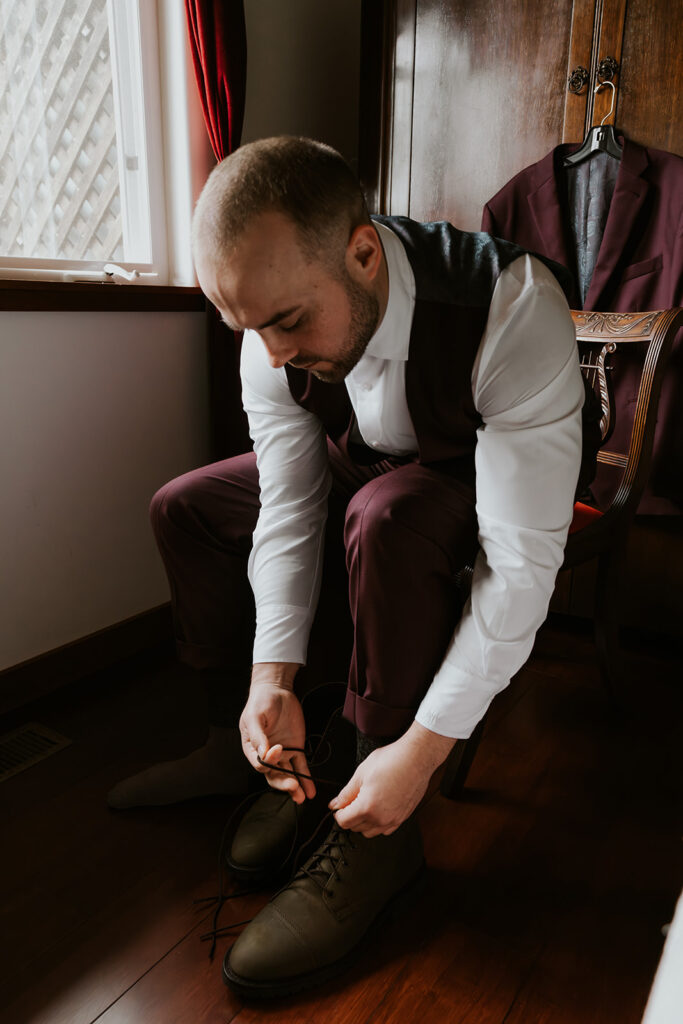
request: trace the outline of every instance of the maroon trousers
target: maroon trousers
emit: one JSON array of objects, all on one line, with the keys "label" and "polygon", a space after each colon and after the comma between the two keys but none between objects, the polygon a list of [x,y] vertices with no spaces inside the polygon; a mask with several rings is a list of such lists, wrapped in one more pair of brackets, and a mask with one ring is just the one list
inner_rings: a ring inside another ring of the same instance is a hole
[{"label": "maroon trousers", "polygon": [[[455,578],[461,568],[472,561],[478,547],[473,488],[420,463],[389,459],[368,468],[354,464],[330,443],[329,450],[334,483],[330,496],[321,597],[309,645],[309,658],[323,678],[334,653],[351,650],[345,716],[364,734],[378,738],[395,738],[408,728],[419,704],[443,658],[462,609]],[[254,635],[254,602],[247,576],[247,563],[259,508],[259,487],[255,456],[249,453],[190,472],[161,487],[151,502],[152,524],[170,584],[179,660],[198,670],[226,670],[226,686],[248,682]]]}]

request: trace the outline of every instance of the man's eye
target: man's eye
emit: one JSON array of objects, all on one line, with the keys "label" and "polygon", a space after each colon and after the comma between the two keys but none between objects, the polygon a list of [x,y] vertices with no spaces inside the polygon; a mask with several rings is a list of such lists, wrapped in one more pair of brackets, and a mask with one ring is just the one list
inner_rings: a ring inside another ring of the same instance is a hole
[{"label": "man's eye", "polygon": [[299,327],[302,322],[303,318],[299,318],[293,323],[288,325],[280,324],[280,329],[284,332],[289,332],[293,331]]}]

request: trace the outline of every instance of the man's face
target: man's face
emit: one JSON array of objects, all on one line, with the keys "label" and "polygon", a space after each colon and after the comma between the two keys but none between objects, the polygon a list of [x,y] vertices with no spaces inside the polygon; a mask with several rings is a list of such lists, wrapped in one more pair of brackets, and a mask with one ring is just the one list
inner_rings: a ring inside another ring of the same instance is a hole
[{"label": "man's face", "polygon": [[229,259],[219,268],[208,258],[198,258],[197,271],[202,289],[217,308],[228,326],[237,330],[255,329],[265,345],[272,366],[281,367],[286,363],[309,370],[324,382],[341,382],[360,359],[380,320],[380,305],[372,288],[367,286],[361,263],[350,263],[351,256],[340,254],[341,274],[335,275],[321,262],[308,262],[301,249],[295,225],[282,214],[270,212],[261,215],[246,229]]}]

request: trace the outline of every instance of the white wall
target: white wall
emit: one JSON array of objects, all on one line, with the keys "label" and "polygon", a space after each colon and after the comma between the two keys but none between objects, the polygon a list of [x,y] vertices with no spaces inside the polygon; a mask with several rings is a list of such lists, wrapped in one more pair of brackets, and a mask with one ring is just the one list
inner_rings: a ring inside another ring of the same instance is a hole
[{"label": "white wall", "polygon": [[0,670],[168,601],[168,589],[148,523],[147,510],[152,493],[166,480],[208,460],[207,379],[203,313],[61,313],[1,312],[0,323]]},{"label": "white wall", "polygon": [[[153,491],[167,480],[208,460],[208,396],[203,314],[162,313],[0,313],[0,671],[168,601],[168,587],[148,523],[147,510]],[[244,141],[277,133],[305,134],[322,139],[339,149],[352,164],[356,161],[360,16],[360,0],[246,0],[248,43],[248,81]]]}]

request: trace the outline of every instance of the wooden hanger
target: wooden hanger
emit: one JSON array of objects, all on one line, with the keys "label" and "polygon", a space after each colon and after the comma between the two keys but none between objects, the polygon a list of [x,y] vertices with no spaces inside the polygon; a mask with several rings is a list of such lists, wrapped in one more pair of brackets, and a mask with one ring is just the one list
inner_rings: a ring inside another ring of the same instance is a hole
[{"label": "wooden hanger", "polygon": [[569,167],[576,165],[596,152],[604,152],[620,161],[623,151],[622,147],[618,144],[614,131],[613,125],[603,123],[613,114],[616,98],[616,89],[612,81],[599,82],[594,91],[596,93],[606,84],[612,88],[612,101],[610,109],[598,126],[592,126],[579,149],[572,154],[564,158],[563,165]]}]

